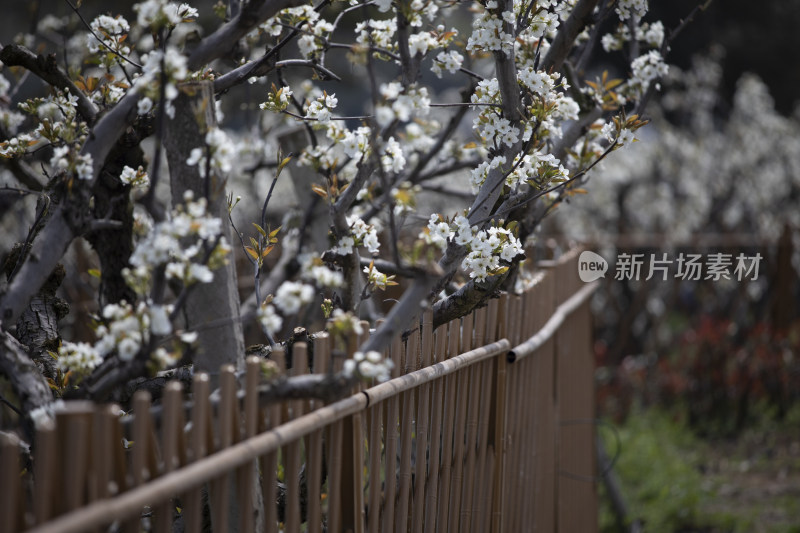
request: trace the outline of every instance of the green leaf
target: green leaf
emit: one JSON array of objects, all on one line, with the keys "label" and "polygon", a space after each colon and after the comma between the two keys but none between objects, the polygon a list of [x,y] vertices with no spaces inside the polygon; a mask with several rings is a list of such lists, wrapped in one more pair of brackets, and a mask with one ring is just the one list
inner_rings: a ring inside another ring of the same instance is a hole
[{"label": "green leaf", "polygon": [[259,225],[255,223],[252,223],[252,224],[257,230],[262,237],[266,237],[266,231]]}]

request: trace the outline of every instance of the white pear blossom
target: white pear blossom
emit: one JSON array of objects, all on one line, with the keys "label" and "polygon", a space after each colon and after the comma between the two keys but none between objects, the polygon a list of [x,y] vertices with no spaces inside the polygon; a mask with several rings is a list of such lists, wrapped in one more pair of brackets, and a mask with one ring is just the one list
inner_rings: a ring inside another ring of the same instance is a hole
[{"label": "white pear blossom", "polygon": [[273,302],[280,311],[286,315],[291,315],[296,314],[303,306],[312,302],[315,296],[314,288],[310,285],[298,282],[287,281],[280,285],[276,292]]},{"label": "white pear blossom", "polygon": [[78,343],[64,342],[58,351],[58,366],[61,371],[66,373],[70,371],[80,375],[87,375],[98,366],[102,363],[103,359],[96,349],[90,344],[83,342]]},{"label": "white pear blossom", "polygon": [[272,305],[262,305],[258,307],[257,318],[263,330],[267,332],[270,335],[275,335],[282,329],[283,320]]},{"label": "white pear blossom", "polygon": [[633,16],[640,18],[644,17],[648,10],[648,0],[618,0],[616,3],[615,10],[621,20],[625,20]]},{"label": "white pear blossom", "polygon": [[192,149],[186,163],[191,166],[197,166],[201,177],[206,177],[207,156],[207,152],[210,153],[210,167],[213,172],[219,176],[224,176],[232,170],[234,158],[236,157],[236,147],[228,135],[222,130],[218,128],[213,128],[206,134],[205,139],[206,147],[200,147]]},{"label": "white pear blossom", "polygon": [[343,372],[347,375],[352,376],[356,375],[361,378],[368,379],[375,379],[380,382],[388,381],[391,377],[391,371],[394,367],[394,363],[389,359],[384,357],[380,352],[374,351],[364,352],[355,352],[352,358],[345,361]]},{"label": "white pear blossom", "polygon": [[431,71],[435,73],[440,79],[442,76],[442,71],[446,70],[451,73],[456,73],[462,65],[464,58],[464,56],[453,50],[445,51],[439,52],[431,66]]}]

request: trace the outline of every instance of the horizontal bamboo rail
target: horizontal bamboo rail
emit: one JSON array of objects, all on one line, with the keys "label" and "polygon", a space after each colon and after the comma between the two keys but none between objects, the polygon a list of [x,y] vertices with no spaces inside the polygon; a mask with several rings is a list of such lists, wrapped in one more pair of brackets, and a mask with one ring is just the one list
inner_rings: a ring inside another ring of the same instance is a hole
[{"label": "horizontal bamboo rail", "polygon": [[553,337],[568,317],[577,309],[588,301],[600,285],[595,281],[587,284],[557,308],[545,325],[535,334],[522,343],[516,346],[509,351],[507,355],[508,361],[511,363],[535,353],[549,340]]},{"label": "horizontal bamboo rail", "polygon": [[368,399],[367,405],[371,406],[389,398],[422,385],[451,374],[463,368],[508,352],[510,344],[506,338],[501,340],[475,349],[446,360],[399,377],[373,387],[362,392]]}]

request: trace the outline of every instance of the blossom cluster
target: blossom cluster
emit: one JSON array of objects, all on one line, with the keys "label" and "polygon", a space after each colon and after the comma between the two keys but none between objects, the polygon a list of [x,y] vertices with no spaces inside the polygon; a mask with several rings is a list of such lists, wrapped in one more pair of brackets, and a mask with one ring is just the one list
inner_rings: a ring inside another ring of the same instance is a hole
[{"label": "blossom cluster", "polygon": [[[0,124],[8,133],[12,135],[16,134],[20,125],[24,122],[25,118],[22,114],[8,109],[4,106],[0,106]],[[8,100],[9,90],[11,86],[10,82],[0,73],[0,100]]]},{"label": "blossom cluster", "polygon": [[260,25],[259,30],[273,37],[279,37],[287,27],[297,28],[302,27],[303,32],[297,42],[300,51],[304,58],[311,59],[321,48],[324,41],[334,29],[333,24],[321,18],[320,14],[310,5],[300,5],[302,6],[291,7],[283,10]]},{"label": "blossom cluster", "polygon": [[288,281],[281,284],[277,290],[273,302],[285,315],[293,315],[299,312],[302,307],[312,302],[316,294],[312,286],[301,282]]},{"label": "blossom cluster", "polygon": [[290,98],[293,93],[291,89],[285,86],[277,89],[273,84],[272,91],[267,96],[267,100],[259,105],[259,109],[275,112],[279,112],[285,110],[288,106],[290,102]]},{"label": "blossom cluster", "polygon": [[396,51],[397,47],[395,36],[397,29],[397,23],[395,18],[384,20],[372,19],[360,22],[355,26],[356,42],[365,47],[372,46],[392,52]]},{"label": "blossom cluster", "polygon": [[65,342],[59,347],[58,354],[58,366],[61,371],[65,373],[71,370],[76,376],[86,376],[93,370],[102,363],[103,359],[93,345],[83,342],[77,343]]},{"label": "blossom cluster", "polygon": [[621,20],[625,20],[630,18],[633,16],[640,18],[644,17],[648,10],[648,0],[619,0],[615,6],[615,10]]},{"label": "blossom cluster", "polygon": [[486,4],[486,10],[475,18],[473,22],[473,31],[468,41],[466,50],[471,52],[502,51],[510,56],[514,46],[514,36],[506,31],[506,24],[512,26],[515,22],[515,17],[512,11],[504,11],[500,18],[491,10],[497,8],[497,1],[489,0]]},{"label": "blossom cluster", "polygon": [[161,88],[160,87],[162,76],[166,81],[164,89],[165,111],[170,118],[174,118],[175,108],[170,104],[178,95],[177,84],[188,77],[187,60],[185,56],[173,46],[167,46],[166,50],[156,49],[144,55],[142,59],[144,63],[141,74],[134,82],[134,89],[143,96],[139,104],[138,110],[139,114],[144,114],[152,108],[154,102],[158,101]]},{"label": "blossom cluster", "polygon": [[331,110],[335,109],[338,104],[338,100],[334,94],[329,95],[326,93],[321,96],[309,104],[306,110],[306,119],[315,120],[321,122],[326,122],[331,120]]},{"label": "blossom cluster", "polygon": [[462,269],[469,272],[470,277],[478,281],[484,281],[488,276],[498,274],[505,271],[500,261],[509,263],[524,252],[522,244],[511,230],[498,226],[491,226],[485,230],[471,225],[467,217],[460,215],[456,216],[451,222],[444,220],[437,214],[432,214],[427,226],[420,235],[423,240],[444,250],[450,240],[459,245],[466,246],[468,254],[461,264]]},{"label": "blossom cluster", "polygon": [[442,78],[442,71],[445,70],[451,73],[456,73],[461,67],[464,60],[464,56],[456,51],[452,50],[448,51],[443,51],[438,53],[431,67],[431,71],[435,73],[437,77]]},{"label": "blossom cluster", "polygon": [[[58,365],[62,372],[71,372],[77,381],[86,376],[110,354],[114,353],[123,361],[132,361],[150,342],[152,335],[167,335],[173,332],[169,317],[173,306],[158,305],[151,302],[140,301],[136,306],[124,301],[118,303],[105,305],[102,312],[101,323],[94,331],[98,339],[94,344],[65,342],[59,349]],[[157,346],[149,356],[156,369],[162,369],[175,363],[179,357],[179,352],[170,352],[162,346]],[[182,342],[188,344],[196,340],[196,333],[182,333],[179,337]]]},{"label": "blossom cluster", "polygon": [[[516,257],[524,253],[521,243],[512,232],[505,228],[493,226],[485,230],[474,231],[474,228],[470,228],[471,238],[467,244],[469,252],[467,256],[462,262],[461,268],[469,272],[470,277],[480,282],[485,280],[488,276],[503,273],[507,268],[501,266],[501,261],[509,263]],[[466,226],[461,224],[455,239],[459,240],[462,234],[466,236]]]},{"label": "blossom cluster", "polygon": [[325,288],[338,288],[344,286],[344,277],[341,272],[328,268],[319,257],[312,254],[305,254],[299,259],[302,265],[301,270],[301,277],[306,280],[315,283],[318,287]]},{"label": "blossom cluster", "polygon": [[50,160],[50,164],[54,172],[60,173],[61,172],[74,173],[80,180],[91,180],[93,176],[92,158],[90,154],[79,154],[76,149],[69,146],[62,146],[54,148],[52,156]]},{"label": "blossom cluster", "polygon": [[196,20],[199,14],[196,8],[191,7],[189,4],[183,3],[168,2],[165,0],[144,0],[146,1],[134,5],[134,11],[137,12],[137,21],[140,26],[155,31],[162,27],[174,27],[183,22],[190,22]]},{"label": "blossom cluster", "polygon": [[375,267],[373,262],[368,267],[364,267],[363,271],[366,275],[368,284],[373,291],[377,289],[381,290],[385,290],[387,286],[397,285],[398,284],[392,280],[396,277],[393,275],[387,275],[381,272]]},{"label": "blossom cluster", "polygon": [[189,191],[185,197],[185,206],[178,205],[169,219],[155,225],[150,233],[138,242],[130,258],[131,268],[123,271],[126,281],[137,294],[144,295],[148,294],[153,272],[157,267],[164,266],[167,279],[174,279],[188,285],[195,283],[210,283],[213,279],[213,270],[223,265],[231,248],[222,234],[222,221],[217,217],[211,216],[207,213],[206,200],[202,198],[195,200]]},{"label": "blossom cluster", "polygon": [[380,382],[388,381],[391,377],[391,372],[394,367],[393,361],[383,356],[380,352],[374,351],[369,351],[365,353],[360,351],[354,353],[351,359],[345,361],[343,370],[346,375],[355,376],[365,379],[374,379]]},{"label": "blossom cluster", "polygon": [[144,190],[148,189],[150,185],[150,181],[148,173],[140,165],[137,170],[125,165],[120,176],[120,181],[124,184],[131,186],[134,189]]},{"label": "blossom cluster", "polygon": [[[86,123],[80,120],[77,113],[78,98],[67,90],[63,92],[56,89],[53,94],[43,98],[35,98],[19,103],[19,109],[34,117],[38,124],[33,132],[21,134],[6,141],[0,142],[0,156],[7,158],[21,157],[28,153],[28,149],[46,140],[52,144],[68,148],[67,152],[61,150],[58,157],[54,157],[51,162],[55,172],[62,170],[77,171],[80,166],[82,172],[81,179],[86,178],[86,162],[91,168],[91,161],[79,155],[78,152],[88,132]],[[9,112],[4,114],[5,120],[16,129],[23,121],[23,116],[17,113]],[[5,85],[0,80],[0,98],[2,95],[2,90]]]},{"label": "blossom cluster", "polygon": [[664,76],[668,73],[668,67],[660,53],[654,49],[635,59],[631,62],[632,75],[628,85],[639,94],[643,93],[651,82]]},{"label": "blossom cluster", "polygon": [[[636,39],[654,48],[660,48],[666,35],[662,21],[656,21],[652,23],[645,22],[635,28]],[[631,41],[631,34],[629,25],[624,23],[620,23],[615,33],[605,34],[601,39],[601,45],[606,52],[617,51],[622,50],[624,43]]]},{"label": "blossom cluster", "polygon": [[190,155],[186,162],[190,166],[197,166],[201,177],[206,178],[207,168],[209,168],[214,175],[221,177],[230,172],[233,167],[233,161],[236,156],[236,147],[228,135],[221,128],[214,127],[209,130],[205,136],[206,147],[198,147],[191,150]]},{"label": "blossom cluster", "polygon": [[281,330],[283,323],[283,318],[277,312],[274,306],[267,304],[261,304],[257,311],[257,319],[263,331],[272,336],[276,335]]},{"label": "blossom cluster", "polygon": [[543,189],[553,184],[569,180],[569,170],[551,153],[544,153],[538,149],[515,158],[513,169],[506,178],[507,185],[513,188],[525,183],[539,189]]},{"label": "blossom cluster", "polygon": [[428,114],[430,107],[430,100],[427,88],[415,85],[405,88],[398,82],[392,82],[381,85],[380,92],[384,99],[384,103],[376,108],[375,115],[376,122],[382,127],[386,127],[395,120],[406,122],[417,116],[423,117]]},{"label": "blossom cluster", "polygon": [[111,66],[115,60],[116,54],[126,56],[130,54],[130,49],[126,43],[130,27],[126,19],[120,15],[113,17],[106,15],[100,15],[93,20],[90,26],[93,31],[87,37],[87,48],[91,54],[95,54],[102,53],[101,59],[106,67]]},{"label": "blossom cluster", "polygon": [[373,224],[368,224],[361,219],[358,215],[354,214],[346,217],[348,227],[352,230],[350,234],[340,238],[337,245],[331,250],[335,253],[342,255],[346,255],[352,253],[355,246],[363,246],[367,248],[370,253],[377,254],[380,248],[380,243],[378,239],[378,228]]}]

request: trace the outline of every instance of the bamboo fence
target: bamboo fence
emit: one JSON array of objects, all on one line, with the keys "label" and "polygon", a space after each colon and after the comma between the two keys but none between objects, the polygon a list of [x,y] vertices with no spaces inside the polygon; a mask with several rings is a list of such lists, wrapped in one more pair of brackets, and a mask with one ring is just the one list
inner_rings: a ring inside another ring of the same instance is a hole
[{"label": "bamboo fence", "polygon": [[[232,367],[222,367],[218,403],[212,405],[208,376],[194,375],[188,411],[184,391],[179,383],[168,384],[160,401],[160,416],[154,417],[150,395],[142,391],[133,397],[133,423],[124,423],[117,407],[70,401],[57,413],[54,425],[37,429],[32,470],[20,463],[19,444],[9,437],[0,439],[0,532],[174,531],[360,532],[591,532],[597,530],[593,373],[589,297],[597,284],[582,284],[577,277],[577,252],[545,267],[534,286],[521,295],[504,295],[471,314],[433,330],[430,311],[405,340],[395,339],[387,354],[396,364],[391,381],[357,389],[349,397],[326,405],[312,400],[291,400],[261,406],[258,399],[261,360],[249,357],[240,385]],[[331,338],[322,333],[313,340],[313,368],[318,374],[341,368],[341,359],[331,357]],[[307,345],[294,344],[291,375],[307,373]],[[284,369],[284,354],[271,356]],[[350,342],[353,350],[363,338]]]}]

